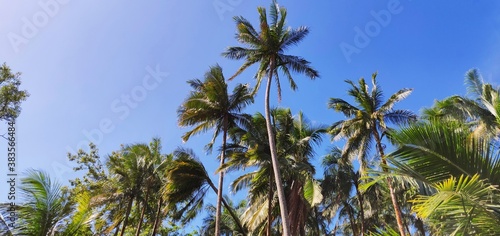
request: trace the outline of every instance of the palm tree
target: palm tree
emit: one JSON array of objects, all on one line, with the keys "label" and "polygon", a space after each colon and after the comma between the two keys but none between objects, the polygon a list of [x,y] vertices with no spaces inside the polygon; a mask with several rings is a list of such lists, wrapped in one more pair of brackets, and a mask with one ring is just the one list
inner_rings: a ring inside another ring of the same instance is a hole
[{"label": "palm tree", "polygon": [[500,133],[500,88],[494,87],[490,84],[483,82],[480,74],[477,69],[470,69],[465,76],[465,83],[467,86],[467,91],[473,97],[464,97],[456,95],[446,98],[441,101],[437,101],[432,108],[424,110],[424,117],[428,119],[435,119],[433,118],[444,119],[442,118],[457,120],[466,123],[474,129],[477,136],[486,135],[497,138]]},{"label": "palm tree", "polygon": [[[237,236],[242,236],[246,235],[246,231],[242,232],[238,227],[234,220],[227,209],[223,209],[221,220],[222,223],[220,227],[221,229],[221,235],[225,235],[230,236],[230,235]],[[210,204],[206,208],[209,214],[208,216],[203,219],[203,225],[200,234],[205,236],[209,236],[214,234],[215,226],[215,213],[216,207]],[[246,207],[247,203],[245,200],[241,201],[235,206],[233,202],[226,197],[228,204],[240,215]]]},{"label": "palm tree", "polygon": [[[146,144],[135,144],[131,145],[123,146],[121,150],[110,155],[107,165],[117,191],[106,194],[104,195],[112,195],[104,197],[116,200],[120,199],[126,203],[126,207],[122,220],[115,223],[117,225],[122,224],[121,228],[120,235],[124,235],[131,213],[134,202],[138,210],[142,202],[143,208],[147,207],[147,202],[148,194],[151,184],[150,178],[159,158],[158,154],[158,150],[150,150],[150,147]],[[151,146],[156,149],[160,147],[158,140],[152,142],[157,143]],[[140,222],[138,229],[140,229],[142,225]],[[143,213],[140,220],[142,221]]]},{"label": "palm tree", "polygon": [[[290,109],[273,109],[272,114],[274,131],[276,135],[277,152],[280,157],[280,165],[283,175],[284,188],[287,193],[287,204],[290,210],[289,216],[291,220],[290,224],[294,226],[291,230],[291,235],[304,235],[306,230],[312,230],[315,226],[306,225],[314,215],[314,208],[321,200],[321,196],[318,182],[314,180],[313,176],[315,172],[314,167],[309,161],[314,154],[314,147],[320,143],[324,129],[320,126],[313,126],[300,112],[296,117],[292,116]],[[249,186],[250,206],[244,214],[245,221],[252,231],[266,231],[266,235],[271,235],[271,227],[277,218],[272,214],[278,210],[272,203],[276,193],[275,188],[270,155],[269,144],[265,124],[265,117],[258,112],[252,119],[248,126],[232,131],[233,139],[239,141],[238,145],[232,145],[230,149],[232,159],[223,167],[229,170],[233,170],[257,167],[257,170],[245,174],[236,179],[233,185],[234,192]]]},{"label": "palm tree", "polygon": [[[315,168],[310,161],[315,155],[315,148],[321,144],[323,136],[327,127],[313,125],[300,111],[295,117],[292,117],[289,108],[283,115],[291,119],[291,124],[282,128],[285,132],[281,132],[277,134],[277,139],[283,139],[280,136],[284,135],[286,139],[282,142],[286,144],[285,154],[290,167],[284,170],[292,170],[284,174],[286,182],[290,189],[288,196],[288,205],[291,227],[290,233],[293,235],[306,235],[307,230],[312,230],[307,227],[308,220],[314,215],[314,207],[318,205],[322,199],[321,189],[318,181],[314,178],[315,172]],[[314,222],[313,228],[318,225],[318,222]]]},{"label": "palm tree", "polygon": [[155,170],[154,177],[153,175],[155,184],[153,192],[158,200],[156,206],[156,214],[155,212],[151,236],[155,236],[159,227],[160,222],[161,222],[165,215],[165,213],[163,212],[165,201],[164,195],[162,193],[163,189],[168,182],[167,175],[167,171],[173,163],[173,155],[168,153],[163,161],[164,164],[160,164]]},{"label": "palm tree", "polygon": [[21,208],[20,212],[21,226],[21,232],[18,234],[27,235],[48,235],[57,230],[56,227],[62,220],[70,214],[70,208],[67,199],[64,195],[60,183],[52,181],[46,172],[34,170],[28,170],[25,178],[21,179],[21,191],[25,197],[26,201]]},{"label": "palm tree", "polygon": [[[328,105],[330,108],[342,113],[350,119],[339,121],[335,123],[331,126],[330,131],[334,138],[339,138],[343,137],[347,138],[346,146],[343,151],[343,155],[358,156],[361,170],[362,174],[367,165],[366,158],[369,152],[371,144],[375,141],[376,148],[382,162],[384,171],[387,171],[383,144],[382,143],[382,134],[388,130],[386,123],[390,122],[396,124],[407,124],[416,120],[416,116],[411,111],[403,110],[393,110],[394,105],[408,96],[412,91],[412,89],[402,89],[395,93],[385,102],[383,102],[383,94],[376,82],[377,73],[372,74],[372,89],[370,92],[364,78],[360,78],[358,86],[349,80],[345,81],[353,87],[348,90],[348,94],[354,98],[359,107],[354,106],[342,99],[338,98],[331,98]],[[387,178],[388,185],[390,192],[392,202],[395,212],[399,231],[401,235],[405,235],[405,231],[401,211],[397,201],[391,178]]]},{"label": "palm tree", "polygon": [[[219,133],[223,132],[222,143],[222,148],[220,160],[220,165],[224,165],[225,159],[227,133],[229,129],[238,125],[239,123],[244,122],[244,117],[240,112],[249,104],[253,102],[253,98],[246,85],[237,85],[233,91],[233,94],[228,94],[227,86],[220,66],[216,65],[207,72],[203,81],[197,79],[188,81],[193,89],[192,93],[186,99],[178,110],[179,122],[179,126],[196,126],[190,131],[189,131],[182,137],[185,142],[193,135],[213,128],[214,132],[212,140],[208,146],[209,151]],[[216,226],[215,235],[219,236],[219,221],[221,209],[223,182],[224,173],[220,171],[219,176],[218,195],[216,215]]]},{"label": "palm tree", "polygon": [[420,123],[404,128],[397,132],[392,132],[391,136],[398,145],[397,150],[387,156],[387,161],[393,165],[393,175],[404,181],[412,183],[427,191],[422,193],[413,200],[413,210],[430,224],[439,235],[500,235],[500,211],[500,191],[498,187],[500,183],[500,153],[497,146],[491,144],[490,139],[482,137],[471,136],[470,131],[455,123],[433,121],[435,122]]},{"label": "palm tree", "polygon": [[266,14],[266,9],[262,7],[258,8],[260,19],[260,32],[256,31],[249,21],[242,17],[235,17],[238,32],[236,37],[238,41],[248,46],[247,48],[241,47],[229,47],[222,55],[231,59],[245,59],[244,63],[235,74],[230,79],[234,78],[255,63],[260,63],[259,68],[256,74],[257,84],[254,92],[257,91],[264,76],[268,76],[265,95],[265,114],[267,131],[269,138],[273,168],[278,194],[283,226],[284,235],[289,235],[289,229],[290,225],[288,220],[285,196],[281,183],[281,177],[278,165],[276,145],[274,142],[274,136],[271,123],[270,105],[270,91],[272,80],[274,77],[278,91],[278,98],[281,99],[281,88],[278,73],[280,69],[288,79],[291,87],[294,91],[297,87],[291,75],[291,71],[302,73],[312,79],[319,77],[318,72],[310,67],[310,62],[300,57],[285,54],[285,50],[303,40],[309,32],[308,27],[301,27],[294,29],[286,27],[285,22],[287,13],[286,9],[278,6],[276,1],[273,0],[270,9],[270,23]]},{"label": "palm tree", "polygon": [[[331,149],[330,153],[323,158],[324,178],[322,182],[322,189],[324,197],[324,213],[330,220],[339,215],[338,224],[342,219],[344,214],[347,214],[347,218],[350,226],[352,235],[363,235],[365,228],[364,210],[363,205],[364,204],[362,194],[357,186],[359,183],[359,171],[354,171],[353,165],[344,158],[342,158],[342,151],[337,146]],[[358,228],[358,218],[355,213],[356,202],[358,203],[359,211],[359,231]],[[354,191],[356,192],[357,198],[352,198],[350,194]]]},{"label": "palm tree", "polygon": [[[90,196],[84,192],[80,194],[76,202],[70,201],[64,187],[56,181],[52,180],[46,172],[31,169],[26,172],[26,177],[21,178],[21,184],[20,189],[24,200],[22,204],[17,207],[18,214],[17,225],[20,227],[9,231],[13,235],[27,235],[31,236],[46,235],[75,235],[76,232],[79,235],[92,235],[89,226],[95,216],[90,206]],[[3,209],[10,206],[2,206]]]},{"label": "palm tree", "polygon": [[[199,160],[192,150],[179,148],[174,153],[174,160],[167,170],[166,174],[168,181],[163,190],[166,202],[169,204],[168,208],[172,210],[172,218],[175,220],[180,220],[183,225],[195,217],[202,208],[205,196],[210,188],[216,193],[219,192],[210,178],[204,166]],[[245,228],[241,222],[238,216],[223,197],[222,202],[241,232],[246,232]]]},{"label": "palm tree", "polygon": [[[273,201],[276,197],[276,186],[272,183],[274,182],[270,153],[269,144],[264,116],[260,113],[256,113],[253,117],[249,118],[250,122],[243,126],[230,130],[231,139],[236,142],[228,146],[228,154],[230,157],[229,161],[222,167],[225,171],[244,170],[248,168],[256,167],[257,170],[246,173],[237,178],[231,185],[234,193],[244,188],[250,187],[249,194],[249,203],[250,207],[244,212],[243,217],[244,222],[249,228],[253,232],[265,230],[267,235],[271,235],[273,222],[277,219],[273,215],[274,208]],[[286,159],[280,159],[281,162]],[[265,222],[267,217],[267,224]]]},{"label": "palm tree", "polygon": [[[162,182],[165,170],[171,163],[172,158],[171,155],[164,155],[160,152],[162,148],[160,138],[154,138],[149,145],[141,145],[143,153],[140,155],[144,155],[147,159],[144,170],[145,177],[142,191],[146,193],[145,198],[141,198],[142,208],[139,220],[139,224],[136,231],[136,236],[139,236],[141,231],[145,216],[146,211],[150,208],[150,202],[149,200],[155,197],[159,198],[157,208],[161,210],[162,201],[162,197],[158,194],[163,186],[162,187]],[[159,221],[162,217],[156,213],[155,221]],[[154,227],[157,222],[154,223]],[[155,233],[153,228],[153,234]],[[158,214],[159,210],[156,211]]]}]

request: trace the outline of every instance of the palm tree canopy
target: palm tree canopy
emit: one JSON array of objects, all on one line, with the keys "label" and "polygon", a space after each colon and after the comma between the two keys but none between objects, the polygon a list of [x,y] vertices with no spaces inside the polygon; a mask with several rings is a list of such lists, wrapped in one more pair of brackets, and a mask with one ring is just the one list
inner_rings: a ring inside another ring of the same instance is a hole
[{"label": "palm tree canopy", "polygon": [[369,152],[373,142],[373,136],[372,134],[374,129],[383,132],[388,131],[387,123],[391,123],[399,125],[403,124],[407,124],[416,120],[416,116],[413,112],[406,110],[393,109],[394,105],[407,97],[411,94],[412,89],[402,89],[393,94],[387,101],[384,101],[383,93],[376,80],[377,73],[373,73],[371,79],[372,87],[371,91],[363,77],[359,80],[357,85],[352,81],[348,80],[345,82],[352,86],[347,93],[356,101],[357,107],[340,98],[331,98],[328,104],[328,107],[342,113],[349,119],[336,122],[329,128],[329,132],[334,139],[347,138],[347,142],[343,153],[352,157],[358,156],[361,166],[366,167],[366,157]]},{"label": "palm tree canopy", "polygon": [[467,90],[468,96],[453,95],[441,101],[436,101],[433,107],[424,110],[424,118],[429,119],[450,119],[464,122],[474,129],[476,136],[489,135],[492,137],[496,137],[500,132],[500,87],[494,87],[490,84],[484,83],[478,69],[472,69],[467,71],[465,77],[465,83]]},{"label": "palm tree canopy", "polygon": [[287,9],[283,7],[279,7],[275,0],[270,6],[269,19],[266,13],[266,9],[262,7],[258,8],[260,27],[260,32],[257,31],[248,20],[241,16],[234,17],[237,27],[236,39],[241,43],[249,47],[229,47],[222,55],[231,59],[245,59],[245,62],[230,79],[231,80],[240,74],[246,69],[255,63],[259,63],[259,68],[255,76],[257,83],[253,93],[255,93],[260,86],[263,77],[270,72],[270,64],[274,65],[273,74],[276,75],[275,79],[278,91],[278,98],[281,98],[281,87],[278,72],[282,72],[287,78],[292,89],[293,90],[297,89],[297,85],[291,75],[291,71],[301,73],[312,79],[319,77],[319,73],[310,66],[310,62],[301,57],[284,54],[287,49],[298,44],[308,35],[309,31],[308,27],[302,26],[295,29],[286,26]]},{"label": "palm tree canopy", "polygon": [[214,132],[212,140],[207,147],[210,151],[218,134],[223,131],[224,125],[224,121],[228,121],[227,128],[234,127],[245,121],[244,116],[240,113],[245,107],[253,102],[253,97],[249,91],[248,86],[239,84],[235,87],[232,94],[228,94],[228,89],[220,65],[212,66],[205,75],[203,80],[196,79],[188,81],[193,90],[189,96],[185,100],[178,110],[178,119],[179,125],[183,127],[188,126],[194,126],[193,129],[185,133],[182,137],[183,141],[187,141],[191,136],[208,130],[214,128]]}]

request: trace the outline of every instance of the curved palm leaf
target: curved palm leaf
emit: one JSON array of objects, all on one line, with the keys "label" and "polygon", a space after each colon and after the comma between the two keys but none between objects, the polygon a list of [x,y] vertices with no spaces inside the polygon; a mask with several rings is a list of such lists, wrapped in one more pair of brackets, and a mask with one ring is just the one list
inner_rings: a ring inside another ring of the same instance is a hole
[{"label": "curved palm leaf", "polygon": [[426,219],[431,223],[442,233],[446,235],[465,234],[498,234],[493,226],[500,224],[500,191],[497,186],[500,182],[500,160],[499,151],[496,146],[491,145],[488,139],[479,138],[470,135],[470,131],[455,123],[430,122],[417,124],[403,129],[390,136],[399,144],[399,148],[388,156],[387,160],[395,167],[393,173],[399,177],[412,179],[431,187],[433,191],[425,195],[421,195],[413,200],[414,208],[418,215]]}]

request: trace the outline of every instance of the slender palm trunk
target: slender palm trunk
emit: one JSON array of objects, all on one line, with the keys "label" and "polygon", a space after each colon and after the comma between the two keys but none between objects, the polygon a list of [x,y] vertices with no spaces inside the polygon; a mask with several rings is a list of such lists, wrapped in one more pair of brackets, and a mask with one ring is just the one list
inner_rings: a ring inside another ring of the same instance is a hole
[{"label": "slender palm trunk", "polygon": [[418,230],[420,234],[420,236],[424,236],[426,235],[426,231],[424,227],[424,223],[420,217],[417,217],[415,224],[415,225]]},{"label": "slender palm trunk", "polygon": [[120,227],[121,223],[120,221],[116,227],[116,229],[114,235],[114,236],[118,236],[118,235],[120,231]]},{"label": "slender palm trunk", "polygon": [[267,130],[270,149],[271,155],[272,164],[276,186],[277,190],[281,216],[282,220],[283,236],[289,236],[290,228],[286,203],[286,200],[282,183],[278,160],[277,157],[277,153],[273,130],[271,122],[270,109],[270,91],[271,83],[273,76],[273,72],[275,68],[275,59],[273,55],[270,62],[269,75],[266,87],[265,100],[265,117]]},{"label": "slender palm trunk", "polygon": [[146,194],[145,201],[144,201],[139,222],[139,224],[136,231],[136,236],[139,236],[140,234],[143,222],[146,208],[147,208],[149,193],[149,188],[146,192]]},{"label": "slender palm trunk", "polygon": [[[240,219],[239,218],[234,211],[232,207],[228,204],[224,198],[222,198],[222,203],[226,208],[234,220],[238,227],[242,232],[246,232],[246,230],[241,223]],[[217,193],[219,191],[210,179],[207,179],[207,181],[212,190]]]},{"label": "slender palm trunk", "polygon": [[159,222],[161,217],[161,209],[163,201],[162,197],[160,195],[160,198],[158,202],[158,206],[156,214],[156,217],[154,223],[153,230],[151,236],[157,235],[156,234],[156,230],[157,232]]},{"label": "slender palm trunk", "polygon": [[[215,220],[215,235],[218,236],[220,235],[220,224],[221,212],[221,208],[223,185],[224,172],[222,169],[219,174],[219,179],[217,195],[216,215]],[[228,125],[227,116],[225,116],[223,122],[223,130],[222,151],[220,161],[220,167],[222,167],[224,163],[225,159],[226,144],[227,134],[227,127]]]},{"label": "slender palm trunk", "polygon": [[133,197],[130,197],[130,200],[127,207],[125,218],[123,224],[123,226],[121,230],[120,236],[123,236],[125,232],[126,227],[128,222],[129,215],[132,207],[133,201]]},{"label": "slender palm trunk", "polygon": [[[392,183],[392,179],[389,177],[386,179],[387,181],[390,193],[391,199],[394,209],[396,215],[396,219],[400,235],[402,236],[406,235],[401,212]],[[373,130],[376,141],[377,148],[383,165],[387,166],[387,162],[385,158],[384,152],[379,134],[377,129],[374,125]],[[387,167],[383,167],[383,171],[387,173],[388,171]]]},{"label": "slender palm trunk", "polygon": [[358,199],[360,210],[360,218],[361,222],[360,227],[361,225],[360,231],[360,235],[362,236],[364,235],[365,227],[364,213],[364,209],[363,202],[364,204],[363,196],[359,189],[359,181],[358,183],[356,179],[355,185],[356,191],[357,197],[358,195]]},{"label": "slender palm trunk", "polygon": [[353,235],[358,235],[357,232],[356,221],[355,223],[354,212],[353,214],[352,209],[350,205],[346,202],[347,203],[343,203],[347,205],[347,211],[350,221],[350,223]]},{"label": "slender palm trunk", "polygon": [[[273,182],[272,173],[270,173],[269,178],[269,184],[268,203],[268,222],[266,232],[267,230],[266,234],[267,236],[271,236],[272,222],[272,202],[273,194],[274,196],[272,185],[273,187]],[[272,171],[270,168],[270,172]]]}]

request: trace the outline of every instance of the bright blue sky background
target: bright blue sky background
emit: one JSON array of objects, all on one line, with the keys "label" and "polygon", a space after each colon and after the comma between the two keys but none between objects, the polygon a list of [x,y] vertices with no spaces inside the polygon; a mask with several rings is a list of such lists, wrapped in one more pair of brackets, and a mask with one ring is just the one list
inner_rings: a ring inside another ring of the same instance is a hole
[{"label": "bright blue sky background", "polygon": [[[243,61],[229,61],[220,56],[226,47],[238,45],[234,37],[236,27],[231,17],[241,14],[257,26],[257,6],[269,6],[270,0],[246,1],[240,0],[190,1],[171,0],[163,1],[84,1],[64,0],[14,1],[0,0],[0,63],[6,62],[13,70],[22,72],[23,88],[28,90],[31,95],[23,105],[23,111],[18,120],[18,172],[31,168],[44,169],[64,183],[75,176],[66,157],[67,152],[88,141],[84,131],[98,130],[100,121],[107,120],[115,128],[96,142],[102,157],[124,144],[150,141],[153,136],[161,137],[165,154],[181,145],[194,148],[212,174],[217,164],[214,155],[205,156],[202,149],[211,134],[195,137],[186,144],[182,144],[180,137],[186,130],[178,128],[176,110],[188,93],[189,88],[185,81],[195,78],[201,78],[209,66],[219,62],[228,78]],[[464,95],[463,77],[467,70],[474,67],[479,68],[486,82],[497,84],[500,76],[500,3],[496,1],[388,1],[363,1],[357,0],[319,1],[315,2],[282,0],[280,4],[288,8],[288,24],[293,27],[304,25],[311,27],[310,35],[297,47],[291,49],[288,53],[305,57],[321,73],[321,78],[311,82],[300,75],[295,76],[300,89],[292,93],[283,80],[283,100],[280,105],[291,108],[294,115],[301,109],[309,119],[319,123],[330,124],[344,117],[326,107],[329,97],[341,97],[348,100],[346,79],[357,81],[360,77],[370,78],[372,72],[379,71],[378,80],[387,96],[402,88],[414,88],[414,93],[396,107],[419,112],[421,108],[431,106],[434,100],[457,94]],[[146,67],[157,68],[168,74],[156,88],[147,91],[146,97],[133,108],[120,101],[122,96],[139,90],[147,73]],[[348,60],[341,50],[340,44],[345,43],[355,46],[356,28],[372,35],[369,42]],[[397,10],[382,27],[370,12],[388,11],[390,4],[395,4]],[[263,89],[247,112],[263,111]],[[233,82],[251,83],[255,68],[251,68]],[[111,107],[114,101],[114,106],[129,109],[128,115]],[[326,144],[318,150],[318,156],[323,155],[329,143],[326,138]],[[28,22],[39,24],[34,31],[27,30]],[[5,173],[7,160],[0,163],[0,173]],[[57,3],[44,10],[43,3]],[[0,148],[7,156],[5,141]],[[1,175],[1,186],[5,186],[5,176]],[[271,104],[277,104],[275,93]],[[215,5],[227,8],[216,10]],[[4,132],[7,127],[2,125],[0,131]],[[229,181],[237,175],[229,174]],[[3,193],[0,200],[6,199]]]}]

